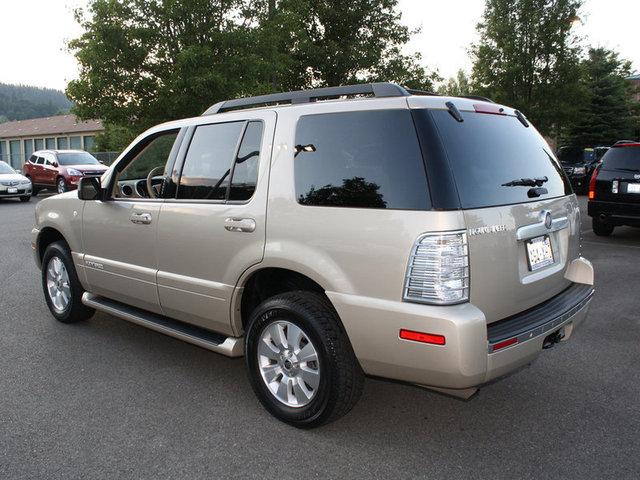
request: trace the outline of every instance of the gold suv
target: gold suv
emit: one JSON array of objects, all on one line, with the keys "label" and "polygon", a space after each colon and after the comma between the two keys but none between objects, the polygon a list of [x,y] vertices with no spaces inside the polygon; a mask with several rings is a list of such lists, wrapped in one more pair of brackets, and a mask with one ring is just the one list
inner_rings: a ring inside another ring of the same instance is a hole
[{"label": "gold suv", "polygon": [[259,400],[275,417],[298,427],[311,428],[345,415],[359,399],[365,374],[407,382],[468,399],[480,386],[533,361],[540,351],[570,337],[576,325],[584,319],[593,291],[593,268],[580,254],[580,215],[576,197],[553,152],[522,113],[482,98],[451,98],[410,91],[393,84],[369,84],[294,92],[227,101],[216,104],[199,117],[158,125],[139,136],[101,178],[82,178],[79,189],[39,202],[32,242],[47,304],[55,318],[65,323],[85,320],[97,309],[231,357],[245,356],[249,378]]}]

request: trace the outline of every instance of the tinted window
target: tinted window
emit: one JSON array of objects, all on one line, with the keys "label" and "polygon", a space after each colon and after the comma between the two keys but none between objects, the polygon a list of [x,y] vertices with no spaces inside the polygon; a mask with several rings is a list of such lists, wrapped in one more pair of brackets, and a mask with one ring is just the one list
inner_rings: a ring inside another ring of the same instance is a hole
[{"label": "tinted window", "polygon": [[406,110],[384,110],[313,115],[300,117],[296,133],[296,154],[294,162],[296,195],[300,204],[307,205],[370,208],[417,209],[429,209],[429,203],[425,169],[410,112]]},{"label": "tinted window", "polygon": [[43,157],[37,157],[37,159],[36,163],[39,165],[45,164],[44,163],[45,161]]},{"label": "tinted window", "polygon": [[226,192],[230,178],[231,168],[239,137],[244,126],[244,121],[200,126],[196,128],[187,153],[178,188],[178,198],[187,199],[225,200]]},{"label": "tinted window", "polygon": [[30,159],[29,157],[29,162],[32,163],[36,163],[37,159],[37,156],[35,155],[31,155]]},{"label": "tinted window", "polygon": [[232,177],[231,185],[229,195],[229,200],[248,200],[252,197],[255,190],[258,176],[258,172],[260,148],[263,128],[261,122],[250,122],[247,126],[244,136],[237,155]]},{"label": "tinted window", "polygon": [[72,153],[58,153],[57,155],[58,163],[65,166],[70,165],[94,165],[99,164],[98,160],[90,154],[86,152],[74,152]]},{"label": "tinted window", "polygon": [[613,147],[604,156],[602,160],[603,162],[603,168],[608,169],[622,169],[636,171],[640,171],[640,147]]},{"label": "tinted window", "polygon": [[[496,115],[468,112],[463,112],[464,122],[458,122],[445,110],[431,110],[449,160],[455,180],[462,208],[477,208],[542,200],[572,193],[571,188],[558,163],[547,144],[537,131],[531,126],[527,128],[514,117],[505,115]],[[529,186],[509,186],[503,185],[516,180],[541,178],[548,177],[543,186],[549,192],[536,198],[528,198]]]}]

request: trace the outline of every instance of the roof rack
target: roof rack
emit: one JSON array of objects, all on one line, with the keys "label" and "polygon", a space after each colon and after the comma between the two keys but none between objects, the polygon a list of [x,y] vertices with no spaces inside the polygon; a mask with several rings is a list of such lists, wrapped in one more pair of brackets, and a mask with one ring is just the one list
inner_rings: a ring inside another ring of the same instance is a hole
[{"label": "roof rack", "polygon": [[[209,108],[202,114],[203,116],[226,112],[232,110],[272,105],[291,104],[300,104],[314,102],[318,100],[345,96],[368,95],[378,98],[391,97],[405,97],[417,93],[392,83],[372,83],[333,87],[329,87],[272,94],[229,100],[217,103]],[[425,92],[421,94],[429,94]]]}]

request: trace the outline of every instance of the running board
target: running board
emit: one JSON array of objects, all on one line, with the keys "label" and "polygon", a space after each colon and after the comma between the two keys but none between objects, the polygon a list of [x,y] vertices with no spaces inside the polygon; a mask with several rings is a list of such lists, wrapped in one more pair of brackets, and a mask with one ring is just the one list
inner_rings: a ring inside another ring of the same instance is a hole
[{"label": "running board", "polygon": [[86,292],[82,295],[82,303],[89,307],[118,317],[128,321],[201,347],[229,357],[241,357],[244,352],[244,343],[243,338],[229,337],[192,325],[181,322],[109,299]]}]

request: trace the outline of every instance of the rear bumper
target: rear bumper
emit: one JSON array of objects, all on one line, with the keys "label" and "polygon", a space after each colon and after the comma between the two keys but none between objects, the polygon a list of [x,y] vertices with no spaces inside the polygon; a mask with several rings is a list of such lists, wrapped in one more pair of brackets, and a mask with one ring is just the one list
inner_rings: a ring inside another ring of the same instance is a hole
[{"label": "rear bumper", "polygon": [[598,218],[608,223],[615,225],[627,225],[640,227],[640,203],[629,203],[607,202],[594,200],[588,202],[588,214],[589,216]]},{"label": "rear bumper", "polygon": [[[472,304],[465,304],[445,307],[420,305],[403,302],[395,302],[327,292],[342,320],[355,352],[366,374],[452,391],[474,388],[512,372],[532,362],[542,350],[546,338],[558,332],[567,340],[586,316],[593,292],[592,286],[584,286],[582,296],[577,296],[565,302],[559,302],[552,308],[543,309],[544,304],[536,308],[540,308],[539,314],[529,326],[523,321],[520,329],[502,338],[518,338],[517,342],[495,351],[496,338],[487,326],[484,314]],[[399,339],[400,328],[446,336],[446,345],[434,345]],[[527,315],[535,309],[522,313]],[[565,291],[556,298],[566,295]]]}]

